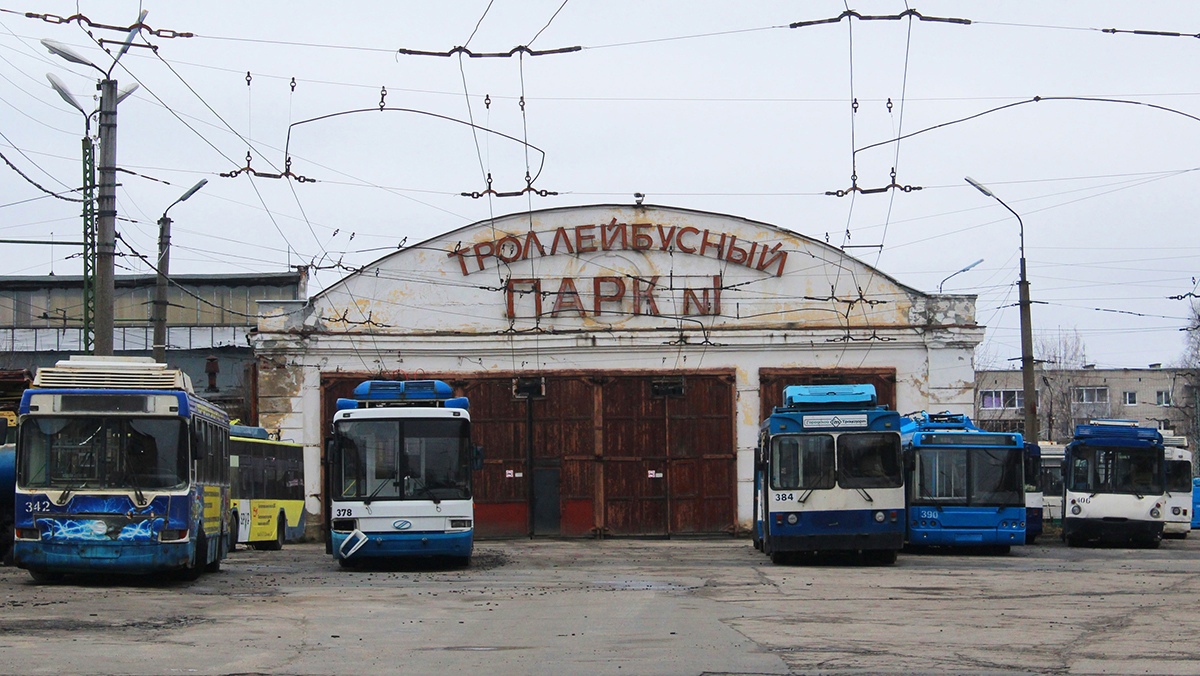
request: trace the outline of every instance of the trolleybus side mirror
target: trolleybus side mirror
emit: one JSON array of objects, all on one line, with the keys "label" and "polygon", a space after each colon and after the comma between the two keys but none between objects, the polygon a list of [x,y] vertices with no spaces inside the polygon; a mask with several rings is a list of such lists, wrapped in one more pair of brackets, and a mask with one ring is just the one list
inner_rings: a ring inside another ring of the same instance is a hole
[{"label": "trolleybus side mirror", "polygon": [[478,444],[474,444],[471,446],[472,454],[472,469],[478,471],[483,469],[484,450],[482,446]]},{"label": "trolleybus side mirror", "polygon": [[0,419],[3,424],[0,428],[0,444],[4,444],[8,443],[9,429],[9,422],[7,418]]}]

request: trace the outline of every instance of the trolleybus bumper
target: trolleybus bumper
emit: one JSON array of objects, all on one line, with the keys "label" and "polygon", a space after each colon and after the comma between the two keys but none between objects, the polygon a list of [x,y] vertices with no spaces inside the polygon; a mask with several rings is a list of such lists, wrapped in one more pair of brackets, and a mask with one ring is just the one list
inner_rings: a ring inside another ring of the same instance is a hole
[{"label": "trolleybus bumper", "polygon": [[894,550],[901,550],[904,538],[903,532],[882,532],[874,533],[823,534],[801,535],[770,535],[772,551],[787,552],[816,551]]},{"label": "trolleybus bumper", "polygon": [[14,562],[18,567],[39,572],[56,573],[117,573],[142,574],[184,568],[191,563],[191,550],[189,542],[171,543],[147,543],[143,544],[98,542],[85,544],[24,541],[17,540],[14,544]]},{"label": "trolleybus bumper", "polygon": [[1155,541],[1161,538],[1163,531],[1163,522],[1126,519],[1077,519],[1068,517],[1064,519],[1062,536],[1064,540],[1076,539],[1109,542],[1125,542],[1130,540]]},{"label": "trolleybus bumper", "polygon": [[426,532],[422,533],[363,533],[368,540],[348,557],[341,556],[342,546],[350,534],[346,533],[332,532],[333,551],[336,558],[345,558],[349,560],[437,556],[445,556],[465,558],[471,556],[473,547],[473,531],[445,533]]},{"label": "trolleybus bumper", "polygon": [[915,528],[910,531],[908,539],[910,545],[925,546],[962,547],[1023,545],[1026,541],[1026,530],[1021,528],[969,528],[923,529]]}]

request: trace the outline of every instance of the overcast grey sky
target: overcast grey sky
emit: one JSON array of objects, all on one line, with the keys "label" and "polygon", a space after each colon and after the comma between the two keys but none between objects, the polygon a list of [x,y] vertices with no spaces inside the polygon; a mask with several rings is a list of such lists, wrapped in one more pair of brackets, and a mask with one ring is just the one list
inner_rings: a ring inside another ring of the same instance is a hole
[{"label": "overcast grey sky", "polygon": [[[977,260],[984,263],[945,282],[944,292],[978,294],[978,320],[988,327],[979,365],[1006,369],[1018,355],[1018,223],[1009,212],[962,181],[971,175],[1023,216],[1036,337],[1077,330],[1097,367],[1136,367],[1178,360],[1189,302],[1170,298],[1198,290],[1200,235],[1194,222],[1200,171],[1200,4],[1193,2],[697,2],[486,0],[455,2],[0,2],[0,151],[21,173],[0,165],[0,238],[79,239],[79,204],[45,196],[79,186],[83,117],[50,89],[45,73],[60,77],[88,110],[94,107],[96,72],[51,55],[37,42],[44,37],[66,43],[106,69],[111,62],[92,39],[121,40],[123,33],[61,19],[80,13],[94,24],[129,26],[142,8],[150,10],[138,42],[112,72],[122,86],[138,81],[142,87],[120,105],[118,143],[119,187],[120,251],[154,254],[161,210],[202,177],[210,182],[195,198],[173,208],[172,273],[278,272],[299,264],[361,266],[395,249],[494,215],[575,204],[631,202],[638,191],[651,203],[726,213],[771,223],[837,245],[909,286],[933,293],[945,277]],[[81,274],[82,264],[71,246],[4,246],[0,275]],[[403,55],[399,49],[444,52],[462,44],[475,53],[583,47],[569,53],[503,58]],[[790,28],[792,23],[836,18],[848,8],[864,15],[896,15],[910,8],[925,16],[971,21],[855,20]],[[535,188],[560,194],[471,200],[460,193],[482,192],[489,172],[496,191],[521,191],[528,168]],[[283,173],[286,146],[292,172],[314,182],[220,175],[247,165],[261,173]],[[825,193],[890,185],[893,167],[900,190],[830,197]],[[309,291],[334,283],[345,271],[321,268]],[[152,271],[126,255],[117,272]],[[1184,37],[1132,34],[1133,29],[1178,32]],[[370,111],[295,124],[350,109]]]}]

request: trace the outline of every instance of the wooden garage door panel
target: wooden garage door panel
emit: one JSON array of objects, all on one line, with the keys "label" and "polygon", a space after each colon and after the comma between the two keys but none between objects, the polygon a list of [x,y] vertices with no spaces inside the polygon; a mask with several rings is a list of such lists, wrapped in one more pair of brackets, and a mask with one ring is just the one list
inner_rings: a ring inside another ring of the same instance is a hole
[{"label": "wooden garage door panel", "polygon": [[605,529],[607,534],[631,536],[640,535],[663,535],[667,533],[667,506],[665,482],[663,478],[649,478],[649,472],[661,473],[665,469],[661,462],[636,459],[606,459],[604,466],[605,510]]},{"label": "wooden garage door panel", "polygon": [[704,459],[699,460],[672,460],[670,469],[671,491],[671,532],[677,534],[727,532],[734,525],[730,515],[736,510],[735,495],[728,487],[734,484],[733,465],[725,459]]}]

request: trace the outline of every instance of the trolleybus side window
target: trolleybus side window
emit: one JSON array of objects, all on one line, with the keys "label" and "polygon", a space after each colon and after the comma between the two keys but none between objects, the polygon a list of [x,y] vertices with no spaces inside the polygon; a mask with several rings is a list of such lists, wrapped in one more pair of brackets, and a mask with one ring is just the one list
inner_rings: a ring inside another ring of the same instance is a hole
[{"label": "trolleybus side window", "polygon": [[899,436],[892,433],[852,433],[840,435],[837,440],[838,466],[838,485],[847,488],[894,488],[902,486],[902,467]]},{"label": "trolleybus side window", "polygon": [[1167,462],[1167,491],[1174,493],[1188,493],[1192,492],[1192,463],[1186,460],[1172,460]]},{"label": "trolleybus side window", "polygon": [[835,462],[834,437],[830,435],[797,435],[775,437],[772,450],[772,489],[829,489],[835,486]]}]

